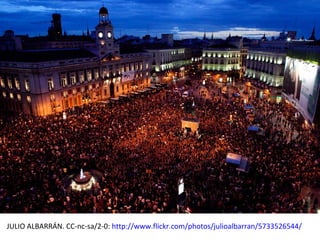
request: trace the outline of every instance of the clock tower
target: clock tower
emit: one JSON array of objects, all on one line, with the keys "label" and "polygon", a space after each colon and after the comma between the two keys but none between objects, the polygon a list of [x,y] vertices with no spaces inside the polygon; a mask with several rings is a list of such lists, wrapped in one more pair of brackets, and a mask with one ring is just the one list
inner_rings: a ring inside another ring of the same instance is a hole
[{"label": "clock tower", "polygon": [[99,23],[96,27],[96,42],[98,46],[99,51],[98,53],[100,57],[109,56],[114,56],[119,55],[119,47],[114,42],[114,36],[113,27],[110,20],[109,21],[109,16],[107,8],[103,7],[101,7],[99,11]]}]

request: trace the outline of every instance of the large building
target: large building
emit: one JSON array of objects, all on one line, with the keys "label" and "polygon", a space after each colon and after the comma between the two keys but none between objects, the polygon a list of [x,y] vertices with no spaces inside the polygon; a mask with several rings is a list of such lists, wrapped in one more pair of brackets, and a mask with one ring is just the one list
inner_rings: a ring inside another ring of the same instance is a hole
[{"label": "large building", "polygon": [[191,64],[192,60],[192,54],[191,49],[187,48],[162,48],[160,49],[154,48],[152,49],[146,49],[146,52],[150,54],[151,58],[153,78],[152,79],[153,82],[157,82],[161,79],[168,79],[168,81],[172,81],[175,78],[184,78],[184,67]]},{"label": "large building", "polygon": [[242,62],[243,56],[242,58],[243,51],[241,51],[241,48],[228,44],[217,44],[219,45],[214,45],[208,48],[203,49],[202,54],[202,70],[208,75],[214,74],[214,78],[217,78],[219,82],[227,83],[231,82],[240,77],[243,70]]},{"label": "large building", "polygon": [[202,70],[209,71],[221,71],[226,72],[234,70],[240,70],[241,65],[240,49],[236,48],[224,48],[226,49],[219,48],[215,48],[217,49],[211,48],[213,49],[205,49],[203,50],[202,59]]},{"label": "large building", "polygon": [[119,51],[119,47],[115,44],[113,27],[109,18],[108,10],[103,6],[99,11],[99,22],[96,28],[96,44],[92,45],[88,48],[77,48],[47,49],[12,51],[5,51],[0,54],[0,103],[6,111],[21,112],[38,116],[43,116],[65,111],[65,110],[91,102],[103,101],[110,98],[114,98],[124,94],[128,94],[135,90],[145,88],[150,85],[150,72],[151,68],[149,55],[144,53],[127,54],[121,55]]},{"label": "large building", "polygon": [[245,76],[246,78],[259,80],[260,82],[264,83],[268,86],[275,87],[279,87],[283,85],[284,72],[284,68],[286,55],[284,52],[271,51],[251,50],[249,48],[247,55]]}]

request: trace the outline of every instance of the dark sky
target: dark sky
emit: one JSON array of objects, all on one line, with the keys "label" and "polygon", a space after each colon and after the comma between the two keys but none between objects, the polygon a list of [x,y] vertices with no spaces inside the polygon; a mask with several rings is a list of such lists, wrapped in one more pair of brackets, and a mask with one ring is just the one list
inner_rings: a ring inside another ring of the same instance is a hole
[{"label": "dark sky", "polygon": [[234,35],[250,37],[274,36],[278,36],[281,31],[296,30],[298,37],[309,37],[314,26],[316,28],[316,36],[319,28],[319,39],[320,37],[320,5],[318,0],[229,0],[164,0],[157,2],[150,0],[119,0],[99,1],[79,0],[81,1],[57,0],[52,1],[36,0],[0,0],[0,32],[2,36],[5,30],[10,29],[14,31],[16,35],[25,34],[32,36],[46,35],[48,28],[51,24],[52,13],[61,13],[62,27],[67,34],[81,34],[88,29],[93,31],[98,22],[98,11],[103,5],[109,10],[109,17],[114,27],[116,37],[127,35],[143,36],[147,34],[154,36],[159,36],[163,33],[173,33],[175,39],[194,37],[203,37],[204,33],[210,38],[212,34],[216,38],[224,38],[230,34]]}]

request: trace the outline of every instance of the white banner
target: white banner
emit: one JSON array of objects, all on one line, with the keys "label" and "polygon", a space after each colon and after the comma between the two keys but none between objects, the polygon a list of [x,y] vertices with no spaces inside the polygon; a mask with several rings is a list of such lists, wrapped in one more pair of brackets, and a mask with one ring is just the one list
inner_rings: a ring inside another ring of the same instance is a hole
[{"label": "white banner", "polygon": [[125,71],[127,72],[123,72],[122,75],[122,82],[132,81],[133,80],[135,75],[135,71]]}]

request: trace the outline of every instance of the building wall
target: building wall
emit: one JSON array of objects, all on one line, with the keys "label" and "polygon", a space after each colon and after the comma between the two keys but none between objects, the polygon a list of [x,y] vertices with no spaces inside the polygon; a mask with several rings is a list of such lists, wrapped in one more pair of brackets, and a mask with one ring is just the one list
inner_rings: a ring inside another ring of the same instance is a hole
[{"label": "building wall", "polygon": [[[64,111],[69,108],[71,108],[92,102],[103,101],[111,97],[115,97],[132,92],[132,91],[150,86],[150,65],[148,56],[141,54],[129,55],[125,55],[112,60],[106,59],[98,60],[97,58],[81,59],[73,59],[66,61],[45,62],[37,63],[13,62],[1,62],[0,69],[0,100],[7,110],[42,116]],[[134,73],[133,78],[124,80],[122,77],[123,73],[130,71]],[[114,85],[114,94],[111,94],[112,89],[111,85]]]},{"label": "building wall", "polygon": [[[34,59],[31,59],[27,52],[20,52],[16,55],[13,48],[13,57],[5,56],[0,62],[0,102],[4,109],[16,112],[22,112],[33,115],[42,116],[64,111],[71,108],[92,102],[102,101],[135,91],[150,86],[150,73],[151,69],[150,56],[142,53],[130,54],[120,56],[119,47],[114,40],[114,34],[113,27],[109,18],[107,9],[103,6],[99,11],[99,22],[95,29],[96,39],[95,45],[88,39],[64,41],[48,41],[44,39],[34,39],[33,44],[38,43],[43,55],[33,54]],[[54,15],[55,24],[52,30],[61,34],[60,19],[60,14]],[[79,49],[70,52],[64,47],[79,47]],[[47,51],[48,46],[50,48],[63,48],[58,51]],[[8,32],[9,37],[13,37],[13,32]],[[70,54],[76,54],[74,58],[70,58]],[[34,51],[34,53],[40,53],[41,51]],[[5,35],[0,42],[6,37]]]},{"label": "building wall", "polygon": [[192,57],[191,50],[186,48],[172,48],[168,49],[147,49],[147,52],[150,54],[151,58],[152,67],[152,71],[157,72],[161,72],[181,67],[186,65],[191,64],[191,59]]},{"label": "building wall", "polygon": [[225,72],[235,70],[240,70],[241,64],[241,57],[240,50],[220,49],[205,49],[203,50],[202,59],[202,70],[207,71],[220,71]]},{"label": "building wall", "polygon": [[247,56],[246,63],[245,77],[248,78],[257,79],[271,86],[275,87],[279,87],[283,85],[284,70],[286,55],[285,53],[274,52],[262,51],[252,50],[248,50]]}]

